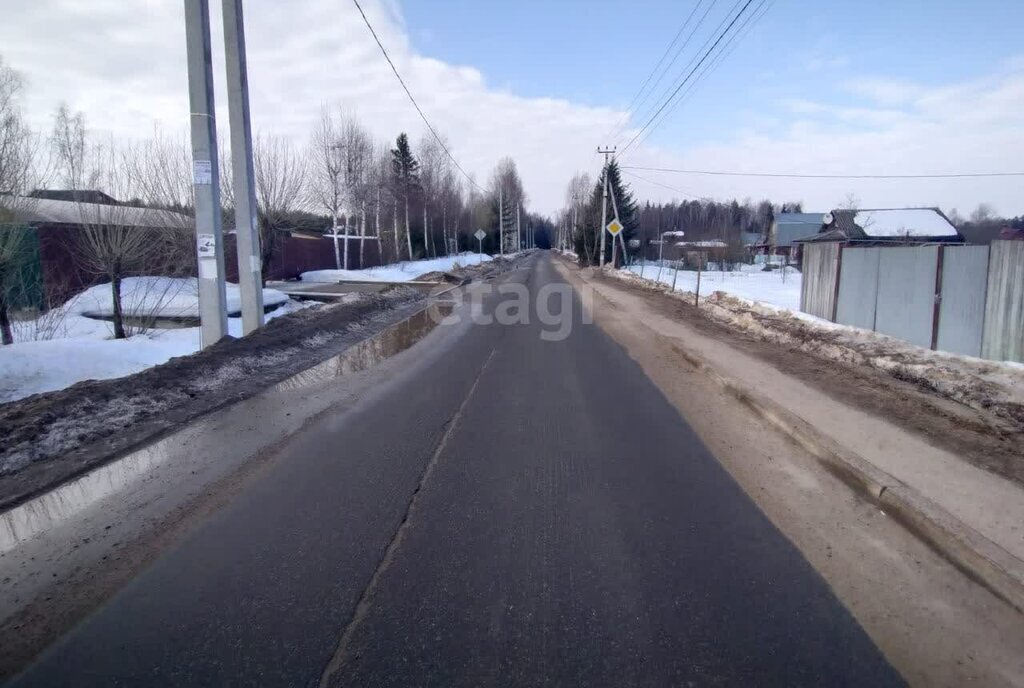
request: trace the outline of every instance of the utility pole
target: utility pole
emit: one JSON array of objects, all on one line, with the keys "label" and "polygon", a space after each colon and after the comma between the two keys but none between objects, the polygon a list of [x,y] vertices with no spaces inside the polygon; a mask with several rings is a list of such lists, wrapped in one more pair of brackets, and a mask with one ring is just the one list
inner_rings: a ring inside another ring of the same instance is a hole
[{"label": "utility pole", "polygon": [[242,0],[223,0],[223,14],[231,147],[235,205],[235,223],[238,275],[241,298],[243,333],[247,335],[264,325],[264,312],[262,286],[262,267],[254,176]]},{"label": "utility pole", "polygon": [[205,348],[219,341],[227,333],[227,326],[223,242],[220,207],[219,170],[217,158],[209,12],[208,0],[184,0],[193,170],[193,178],[198,266],[198,291],[201,327],[201,346]]},{"label": "utility pole", "polygon": [[503,211],[503,190],[499,185],[499,253],[502,257],[504,254],[504,226],[503,222],[504,218]]},{"label": "utility pole", "polygon": [[607,171],[609,160],[609,155],[614,155],[616,147],[602,149],[599,147],[596,152],[605,156],[604,166],[602,170],[602,183],[603,187],[601,217],[599,228],[600,238],[600,260],[599,264],[602,268],[605,263],[605,247],[606,245],[605,232],[608,192],[608,186]]},{"label": "utility pole", "polygon": [[517,239],[517,250],[521,251],[523,249],[521,229],[520,212],[521,205],[517,202],[516,215]]}]

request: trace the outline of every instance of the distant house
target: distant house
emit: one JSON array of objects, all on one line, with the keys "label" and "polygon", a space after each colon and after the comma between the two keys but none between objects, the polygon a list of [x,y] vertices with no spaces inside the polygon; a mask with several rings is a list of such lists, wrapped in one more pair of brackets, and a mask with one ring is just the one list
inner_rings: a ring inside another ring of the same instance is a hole
[{"label": "distant house", "polygon": [[964,244],[964,237],[959,231],[938,208],[904,208],[892,209],[835,210],[823,217],[817,235],[796,239],[797,243],[833,241],[862,245],[908,245],[938,243]]},{"label": "distant house", "polygon": [[799,261],[800,245],[798,240],[816,235],[822,230],[824,213],[780,213],[774,217],[767,239],[767,251],[770,255],[774,255],[786,257],[788,261]]},{"label": "distant house", "polygon": [[95,283],[97,277],[82,268],[77,240],[84,225],[102,225],[146,229],[188,231],[191,227],[191,217],[179,212],[122,204],[100,191],[52,191],[35,191],[29,197],[17,197],[6,205],[15,208],[13,221],[29,234],[29,257],[24,267],[21,293],[22,307],[41,307],[63,299]]}]

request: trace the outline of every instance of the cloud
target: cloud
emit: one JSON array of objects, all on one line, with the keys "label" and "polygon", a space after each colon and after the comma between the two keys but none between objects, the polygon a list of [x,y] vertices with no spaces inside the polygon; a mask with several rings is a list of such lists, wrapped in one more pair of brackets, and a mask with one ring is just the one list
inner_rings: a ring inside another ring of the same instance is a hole
[{"label": "cloud", "polygon": [[[185,132],[188,112],[183,3],[160,0],[126,3],[121,0],[35,0],[9,9],[0,28],[0,48],[6,61],[27,76],[30,117],[43,131],[51,128],[53,111],[62,100],[85,112],[91,129],[134,137],[147,136],[155,127]],[[526,98],[488,85],[483,75],[471,66],[452,65],[414,52],[398,4],[393,0],[363,0],[364,8],[401,74],[435,127],[447,137],[460,164],[483,183],[500,157],[514,156],[535,210],[552,214],[562,203],[565,184],[576,168],[593,167],[593,146],[623,115],[615,109],[583,106],[558,98]],[[426,130],[352,4],[333,0],[246,3],[246,20],[253,129],[288,135],[303,144],[323,102],[337,104],[356,113],[382,143],[407,130],[415,143]],[[220,3],[211,1],[217,112],[221,129],[227,126]]]},{"label": "cloud", "polygon": [[[783,124],[749,128],[721,141],[702,143],[680,154],[654,149],[639,150],[626,164],[695,169],[764,172],[832,174],[907,174],[1024,171],[1024,119],[1024,64],[1010,62],[991,76],[937,87],[883,78],[863,79],[845,84],[845,92],[860,95],[865,103],[855,106],[820,100],[786,99],[765,106],[788,114]],[[1004,215],[1024,213],[1021,177],[936,180],[827,180],[709,177],[642,173],[655,181],[709,197],[769,198],[776,201],[802,200],[809,211],[834,207],[848,192],[855,192],[867,206],[892,207],[924,205],[965,210],[989,201]],[[674,194],[666,189],[637,182],[636,187],[641,196],[666,199]]]}]

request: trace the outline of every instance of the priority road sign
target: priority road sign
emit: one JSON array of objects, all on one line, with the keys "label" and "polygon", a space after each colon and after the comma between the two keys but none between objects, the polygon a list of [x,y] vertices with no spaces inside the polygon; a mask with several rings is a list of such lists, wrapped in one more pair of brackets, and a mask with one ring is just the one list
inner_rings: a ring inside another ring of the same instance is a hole
[{"label": "priority road sign", "polygon": [[474,235],[478,240],[478,241],[482,241],[486,236],[486,234],[482,229],[478,229]]},{"label": "priority road sign", "polygon": [[617,219],[613,219],[612,221],[607,224],[606,228],[609,233],[614,237],[618,235],[624,228],[622,224]]}]

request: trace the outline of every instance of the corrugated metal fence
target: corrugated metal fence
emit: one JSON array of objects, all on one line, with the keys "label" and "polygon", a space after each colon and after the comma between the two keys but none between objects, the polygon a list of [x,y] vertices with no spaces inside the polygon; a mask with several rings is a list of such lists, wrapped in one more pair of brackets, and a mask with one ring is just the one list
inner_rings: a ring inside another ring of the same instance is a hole
[{"label": "corrugated metal fence", "polygon": [[802,311],[843,324],[878,331],[923,347],[997,360],[1024,361],[1024,241],[995,241],[991,246],[843,247],[837,242],[805,245],[801,306]]}]

